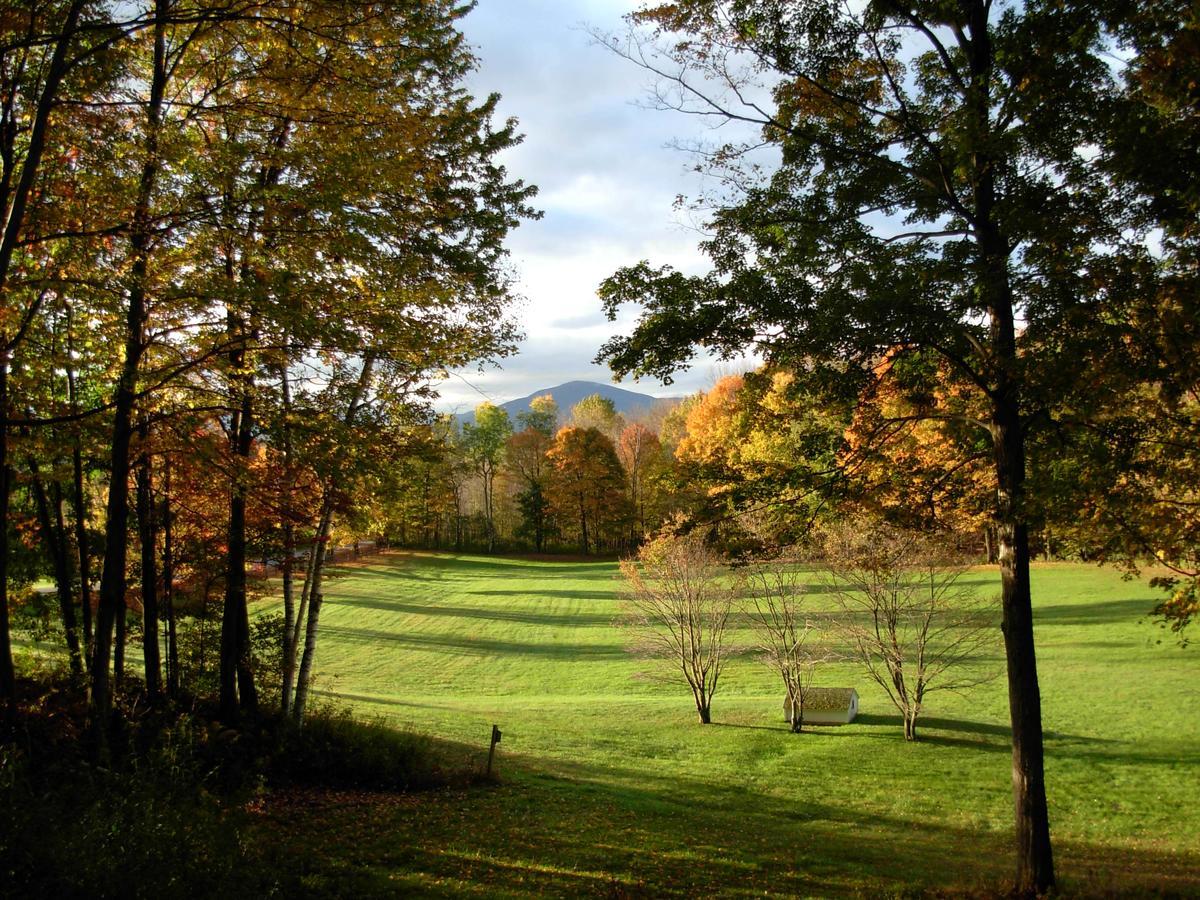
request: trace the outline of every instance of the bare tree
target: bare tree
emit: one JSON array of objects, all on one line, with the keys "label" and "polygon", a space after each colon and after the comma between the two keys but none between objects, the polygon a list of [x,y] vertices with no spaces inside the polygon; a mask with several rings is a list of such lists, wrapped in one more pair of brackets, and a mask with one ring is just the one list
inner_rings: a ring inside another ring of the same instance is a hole
[{"label": "bare tree", "polygon": [[993,668],[968,665],[982,650],[994,647],[999,609],[997,602],[982,599],[960,580],[967,568],[961,557],[955,556],[938,536],[903,530],[877,521],[856,519],[825,530],[820,539],[827,580],[840,611],[835,624],[853,656],[885,691],[903,717],[905,740],[916,740],[916,722],[928,694],[935,690],[961,690],[991,679],[998,673]]},{"label": "bare tree", "polygon": [[769,564],[761,563],[753,568],[748,577],[751,595],[744,600],[744,608],[755,632],[761,660],[781,677],[785,687],[788,718],[793,734],[802,732],[806,701],[809,697],[816,672],[820,665],[832,658],[830,651],[816,643],[821,627],[804,609],[805,588],[800,571],[793,560],[782,559]]},{"label": "bare tree", "polygon": [[726,630],[737,592],[723,557],[706,543],[704,534],[698,531],[683,535],[661,534],[643,546],[635,559],[621,561],[621,571],[628,583],[622,599],[624,615],[620,622],[636,634],[633,651],[664,662],[669,680],[686,682],[693,695],[700,723],[711,723],[711,706],[723,668]]}]

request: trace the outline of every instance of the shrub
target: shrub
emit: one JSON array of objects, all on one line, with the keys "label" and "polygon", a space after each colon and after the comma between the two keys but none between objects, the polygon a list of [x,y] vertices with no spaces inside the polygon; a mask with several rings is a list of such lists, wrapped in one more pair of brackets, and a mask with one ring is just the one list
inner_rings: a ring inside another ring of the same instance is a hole
[{"label": "shrub", "polygon": [[364,721],[353,718],[348,712],[324,709],[309,714],[302,729],[291,727],[285,729],[272,765],[271,778],[281,781],[335,786],[392,790],[412,790],[433,787],[446,782],[445,772],[435,759],[431,742],[426,738],[397,730],[380,721]]}]

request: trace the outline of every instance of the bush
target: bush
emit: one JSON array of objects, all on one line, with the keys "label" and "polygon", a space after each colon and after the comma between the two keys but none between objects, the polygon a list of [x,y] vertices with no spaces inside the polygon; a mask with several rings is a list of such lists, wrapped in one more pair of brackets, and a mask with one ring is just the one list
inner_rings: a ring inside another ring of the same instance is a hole
[{"label": "bush", "polygon": [[397,730],[380,721],[355,720],[346,710],[317,710],[307,718],[302,729],[291,728],[285,732],[275,755],[271,773],[272,779],[285,782],[400,791],[424,789],[445,784],[447,774],[435,759],[431,742],[426,738]]},{"label": "bush", "polygon": [[22,681],[23,708],[13,729],[0,736],[0,897],[147,897],[296,895],[304,867],[270,842],[251,842],[248,806],[269,783],[409,791],[444,784],[446,779],[428,739],[395,731],[381,722],[357,721],[346,712],[317,708],[301,729],[281,714],[263,719],[242,731],[231,729],[201,714],[169,709],[149,710],[133,698],[121,710],[110,744],[111,768],[96,767],[86,759],[86,703],[64,678],[57,683]]}]

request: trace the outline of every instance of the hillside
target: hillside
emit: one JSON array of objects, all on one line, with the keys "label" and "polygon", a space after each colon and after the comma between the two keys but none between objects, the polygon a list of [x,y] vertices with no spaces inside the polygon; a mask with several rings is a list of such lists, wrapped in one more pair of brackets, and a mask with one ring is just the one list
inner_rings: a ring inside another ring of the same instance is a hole
[{"label": "hillside", "polygon": [[[624,416],[633,415],[669,398],[658,398],[612,385],[582,380],[578,380],[538,390],[526,396],[499,404],[501,408],[505,409],[515,424],[517,415],[530,409],[530,402],[536,397],[549,394],[555,399],[563,416],[569,415],[570,408],[587,396],[598,394],[612,400],[617,411]],[[474,411],[455,415],[456,420],[462,424],[474,422]]]}]

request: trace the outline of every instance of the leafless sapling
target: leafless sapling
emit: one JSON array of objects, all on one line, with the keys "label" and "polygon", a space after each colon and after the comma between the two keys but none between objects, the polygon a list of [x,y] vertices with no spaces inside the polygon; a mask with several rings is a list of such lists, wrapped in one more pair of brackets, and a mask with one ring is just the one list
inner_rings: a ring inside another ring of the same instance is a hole
[{"label": "leafless sapling", "polygon": [[669,680],[686,682],[692,693],[701,724],[711,723],[711,706],[723,668],[726,631],[737,593],[721,554],[708,545],[700,531],[682,535],[663,534],[644,544],[636,558],[622,561],[620,569],[627,583],[622,600],[624,614],[620,622],[635,634],[634,652],[663,662]]},{"label": "leafless sapling", "polygon": [[762,661],[782,678],[785,689],[787,716],[793,733],[802,732],[805,707],[819,666],[830,659],[830,652],[819,643],[821,627],[805,608],[805,588],[801,571],[794,560],[781,559],[757,564],[747,573],[748,596],[742,603],[752,625]]},{"label": "leafless sapling", "polygon": [[855,519],[826,529],[820,539],[828,586],[839,610],[835,623],[851,657],[860,662],[869,675],[884,689],[903,718],[905,740],[916,740],[916,723],[928,694],[935,690],[961,690],[993,678],[998,672],[972,663],[981,652],[996,645],[999,605],[981,598],[960,580],[968,568],[940,536],[905,530],[873,520]]}]

